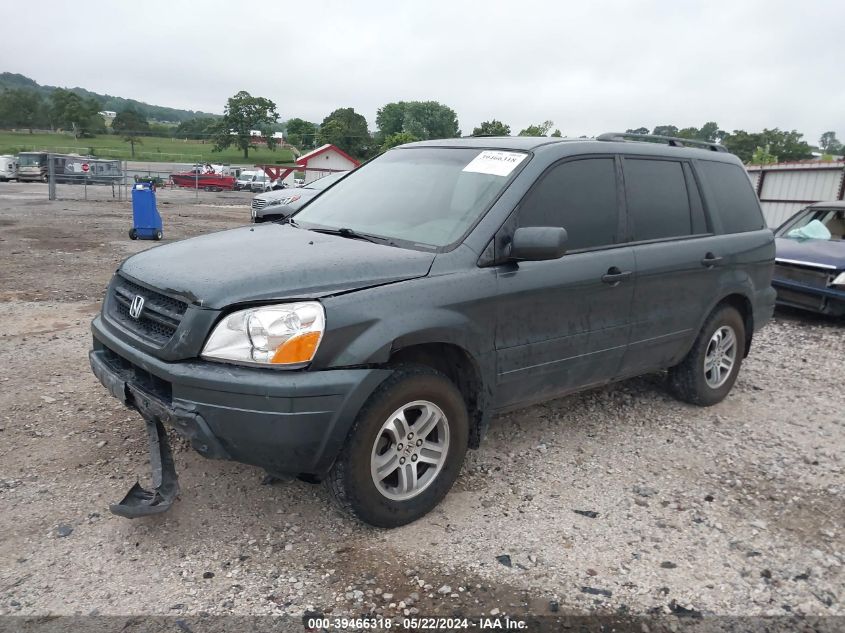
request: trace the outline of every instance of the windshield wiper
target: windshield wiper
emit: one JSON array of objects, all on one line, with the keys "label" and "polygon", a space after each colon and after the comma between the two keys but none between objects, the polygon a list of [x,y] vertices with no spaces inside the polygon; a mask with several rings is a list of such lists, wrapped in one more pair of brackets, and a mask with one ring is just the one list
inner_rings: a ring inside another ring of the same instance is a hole
[{"label": "windshield wiper", "polygon": [[358,239],[374,243],[383,242],[390,243],[390,239],[359,233],[350,228],[342,227],[340,228],[312,228],[308,230],[325,234],[336,235],[347,238],[354,239]]}]

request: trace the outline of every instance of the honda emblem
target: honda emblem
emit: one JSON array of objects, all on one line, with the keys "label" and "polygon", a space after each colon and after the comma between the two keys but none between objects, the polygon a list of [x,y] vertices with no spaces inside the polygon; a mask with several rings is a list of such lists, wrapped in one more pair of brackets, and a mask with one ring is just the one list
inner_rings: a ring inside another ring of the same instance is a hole
[{"label": "honda emblem", "polygon": [[129,315],[136,320],[140,318],[144,305],[145,301],[144,297],[140,295],[136,295],[132,301],[129,310]]}]

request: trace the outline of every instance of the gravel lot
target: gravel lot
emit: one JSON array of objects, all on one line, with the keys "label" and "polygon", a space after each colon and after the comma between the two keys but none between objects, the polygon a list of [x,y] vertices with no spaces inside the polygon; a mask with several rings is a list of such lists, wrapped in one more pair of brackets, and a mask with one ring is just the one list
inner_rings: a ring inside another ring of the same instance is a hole
[{"label": "gravel lot", "polygon": [[[337,614],[530,613],[659,613],[844,615],[845,433],[843,429],[844,323],[786,311],[757,336],[732,395],[708,410],[681,404],[664,393],[661,375],[652,375],[498,417],[482,449],[471,452],[456,486],[438,510],[414,524],[388,532],[361,526],[335,512],[323,488],[297,481],[262,484],[263,473],[248,466],[206,460],[179,443],[176,456],[182,497],[166,515],[132,522],[110,515],[107,503],[120,499],[136,478],[147,479],[146,435],[139,416],[108,396],[88,369],[89,325],[110,275],[122,259],[155,243],[128,241],[130,206],[123,202],[46,201],[46,185],[0,185],[0,614],[301,614],[306,608]],[[203,205],[192,204],[193,192],[163,192],[159,198],[168,240],[236,226],[248,221],[247,194],[202,194]]]}]

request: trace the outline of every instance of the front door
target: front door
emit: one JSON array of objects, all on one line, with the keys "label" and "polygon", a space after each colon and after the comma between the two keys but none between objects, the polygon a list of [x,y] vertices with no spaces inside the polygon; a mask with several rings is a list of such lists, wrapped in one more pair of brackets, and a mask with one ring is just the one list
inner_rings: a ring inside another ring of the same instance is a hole
[{"label": "front door", "polygon": [[497,409],[544,400],[582,387],[606,382],[617,374],[628,340],[633,287],[634,259],[632,249],[620,243],[618,163],[611,155],[569,160],[552,166],[525,196],[518,208],[515,226],[562,226],[568,233],[567,254],[558,260],[501,264],[497,271],[498,288],[496,345],[497,365]]}]

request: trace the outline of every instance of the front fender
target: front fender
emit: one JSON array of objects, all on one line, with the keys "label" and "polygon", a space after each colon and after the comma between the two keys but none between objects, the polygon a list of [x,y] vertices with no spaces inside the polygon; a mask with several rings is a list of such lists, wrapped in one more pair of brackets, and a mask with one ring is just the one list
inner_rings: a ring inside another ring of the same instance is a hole
[{"label": "front fender", "polygon": [[429,343],[446,343],[459,346],[477,360],[490,356],[494,346],[496,285],[495,273],[488,269],[475,269],[466,272],[411,280],[324,299],[323,303],[326,310],[327,330],[312,366],[316,369],[382,364],[388,361],[393,351],[413,345]]}]

